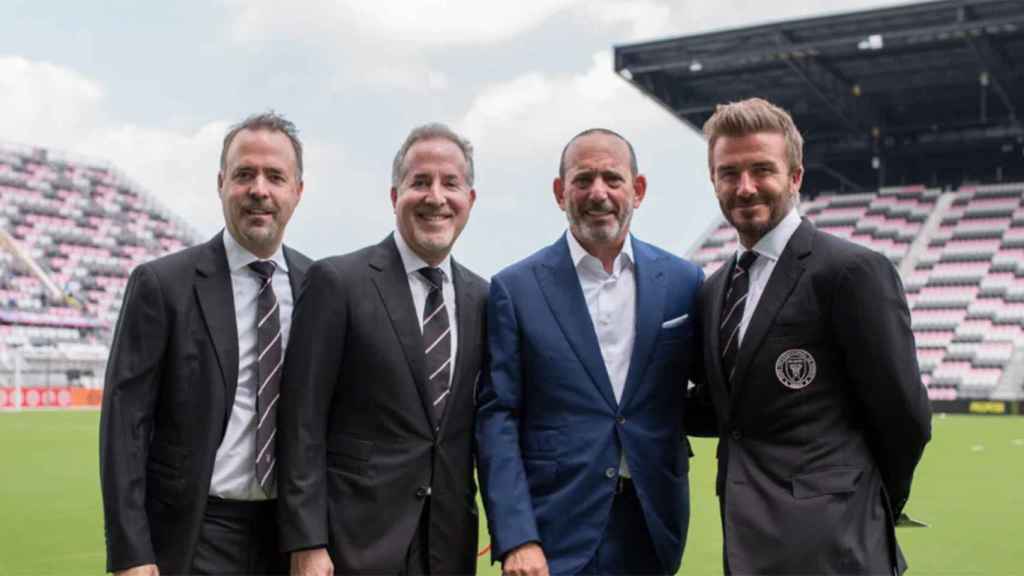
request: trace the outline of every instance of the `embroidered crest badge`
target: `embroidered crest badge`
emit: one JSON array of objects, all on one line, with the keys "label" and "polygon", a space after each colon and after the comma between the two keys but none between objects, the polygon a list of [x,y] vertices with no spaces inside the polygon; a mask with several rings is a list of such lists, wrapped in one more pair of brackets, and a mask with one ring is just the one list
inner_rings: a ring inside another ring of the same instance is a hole
[{"label": "embroidered crest badge", "polygon": [[782,353],[778,358],[775,364],[776,376],[783,385],[791,389],[801,389],[809,385],[815,377],[817,368],[815,359],[810,353],[802,349],[791,349]]}]

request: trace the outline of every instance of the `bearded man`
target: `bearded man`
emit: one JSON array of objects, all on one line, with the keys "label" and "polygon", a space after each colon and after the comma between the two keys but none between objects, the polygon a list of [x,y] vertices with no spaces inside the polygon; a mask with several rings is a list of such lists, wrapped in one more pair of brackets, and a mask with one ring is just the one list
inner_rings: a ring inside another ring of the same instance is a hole
[{"label": "bearded man", "polygon": [[803,174],[803,139],[789,113],[766,100],[754,98],[719,106],[704,127],[708,142],[710,178],[725,219],[736,229],[739,245],[735,256],[710,276],[699,294],[705,380],[696,395],[712,400],[719,430],[717,490],[723,529],[723,570],[725,574],[902,574],[908,566],[896,541],[894,526],[909,498],[913,474],[931,434],[928,398],[919,373],[910,315],[897,269],[884,255],[818,230],[797,209]]},{"label": "bearded man", "polygon": [[625,138],[607,129],[589,129],[574,137],[563,150],[553,196],[568,218],[569,232],[548,247],[498,273],[491,282],[487,311],[489,365],[480,381],[477,433],[479,476],[490,528],[493,561],[501,561],[503,573],[515,576],[551,574],[674,574],[680,566],[689,517],[688,474],[689,447],[684,435],[684,400],[691,359],[691,338],[695,338],[693,304],[704,275],[692,264],[629,235],[632,212],[645,200],[646,179],[638,173],[635,151]]}]

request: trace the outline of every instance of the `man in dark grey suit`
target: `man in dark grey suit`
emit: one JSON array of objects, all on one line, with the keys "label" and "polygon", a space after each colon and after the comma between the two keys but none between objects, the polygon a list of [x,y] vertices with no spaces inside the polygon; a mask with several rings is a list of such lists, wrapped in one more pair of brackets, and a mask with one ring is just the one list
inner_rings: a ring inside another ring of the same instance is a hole
[{"label": "man in dark grey suit", "polygon": [[707,279],[698,297],[704,343],[705,392],[713,402],[719,430],[717,490],[723,519],[725,572],[737,574],[899,574],[907,567],[895,539],[894,525],[909,496],[913,472],[930,437],[930,409],[919,374],[909,312],[896,269],[883,255],[817,230],[796,211],[803,171],[801,137],[788,113],[760,98],[720,106],[705,126],[712,183],[726,219],[737,229],[741,246],[736,257]]},{"label": "man in dark grey suit", "polygon": [[267,574],[287,572],[286,558],[277,552],[274,428],[280,363],[289,334],[291,308],[310,259],[282,244],[285,228],[302,194],[302,148],[292,122],[270,112],[250,117],[230,130],[224,139],[218,183],[226,229],[205,243],[138,266],[129,279],[107,369],[100,430],[100,466],[107,548],[107,570],[117,574],[150,575],[174,573]]},{"label": "man in dark grey suit", "polygon": [[478,527],[473,468],[474,395],[484,356],[483,315],[488,284],[450,257],[450,249],[466,223],[475,198],[471,144],[443,125],[431,124],[413,130],[394,158],[391,194],[398,230],[375,246],[315,263],[310,269],[295,319],[295,336],[286,360],[282,404],[280,513],[283,549],[291,552],[292,574],[474,574]]}]

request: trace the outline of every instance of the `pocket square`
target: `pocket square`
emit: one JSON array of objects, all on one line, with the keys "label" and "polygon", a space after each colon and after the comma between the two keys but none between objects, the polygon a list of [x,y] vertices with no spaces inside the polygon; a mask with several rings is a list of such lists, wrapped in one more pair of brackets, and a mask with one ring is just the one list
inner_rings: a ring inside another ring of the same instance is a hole
[{"label": "pocket square", "polygon": [[684,323],[688,318],[688,313],[683,315],[666,321],[662,323],[661,327],[664,329],[672,328],[680,325]]}]

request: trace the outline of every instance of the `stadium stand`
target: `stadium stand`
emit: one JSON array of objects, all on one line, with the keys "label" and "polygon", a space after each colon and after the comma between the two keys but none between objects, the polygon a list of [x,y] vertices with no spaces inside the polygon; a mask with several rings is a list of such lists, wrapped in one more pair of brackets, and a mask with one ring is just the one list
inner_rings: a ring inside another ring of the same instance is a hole
[{"label": "stadium stand", "polygon": [[[615,47],[615,70],[627,81],[698,133],[717,104],[759,95],[788,109],[805,137],[802,213],[820,228],[885,254],[899,269],[908,297],[923,378],[933,402],[1024,399],[1024,183],[1024,155],[1024,2],[1017,0],[937,0],[697,34]],[[736,251],[737,239],[729,225],[715,221],[689,254],[709,275]]]},{"label": "stadium stand", "polygon": [[63,376],[61,384],[96,385],[96,373],[82,375],[81,366],[99,361],[105,362],[111,330],[117,318],[128,274],[138,263],[194,243],[195,233],[156,203],[152,197],[108,165],[40,148],[0,143],[0,255],[0,372],[13,370],[10,351],[18,348],[20,357],[45,367],[35,380],[53,384],[52,372]]},{"label": "stadium stand", "polygon": [[[1024,183],[965,187],[948,193],[920,186],[884,189],[878,192],[852,195],[821,195],[800,205],[801,212],[819,228],[885,254],[900,269],[911,310],[920,366],[931,398],[941,400],[1011,397],[1019,396],[1018,377],[1009,369],[1015,353],[1024,353]],[[736,252],[737,244],[735,230],[719,218],[688,253],[710,275]],[[928,222],[939,223],[929,232]]]}]

